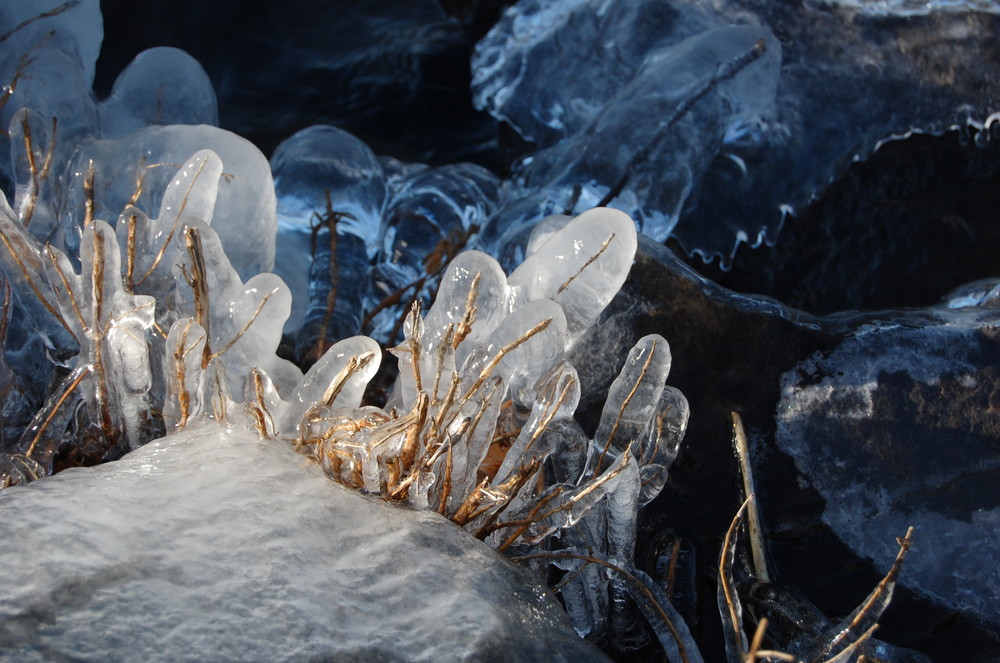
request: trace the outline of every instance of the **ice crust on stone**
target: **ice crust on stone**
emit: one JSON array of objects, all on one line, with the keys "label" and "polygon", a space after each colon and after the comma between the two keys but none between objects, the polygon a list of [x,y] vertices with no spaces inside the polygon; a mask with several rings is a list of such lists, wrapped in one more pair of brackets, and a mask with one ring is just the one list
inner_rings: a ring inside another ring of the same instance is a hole
[{"label": "ice crust on stone", "polygon": [[857,9],[863,12],[878,15],[900,16],[923,15],[936,11],[978,11],[996,13],[1000,13],[1000,4],[992,0],[832,0],[836,4]]},{"label": "ice crust on stone", "polygon": [[[993,68],[989,63],[997,4],[994,0],[933,2],[845,0],[833,3],[690,2],[666,6],[657,0],[528,0],[511,5],[477,46],[473,58],[473,103],[510,127],[529,143],[513,169],[510,191],[483,244],[507,268],[517,264],[529,227],[548,214],[575,213],[592,206],[609,205],[631,213],[644,232],[660,240],[669,233],[689,253],[727,265],[739,244],[774,243],[787,215],[801,211],[854,161],[865,159],[885,143],[919,133],[940,134],[957,129],[979,146],[989,145],[995,109]],[[725,35],[714,47],[747,42],[735,36],[741,31],[761,31],[767,52],[704,98],[675,83],[700,66],[696,58],[671,67],[669,52],[689,40],[708,42]],[[660,124],[686,103],[693,106],[673,132],[662,132]],[[797,34],[796,46],[782,54],[769,30],[781,35]],[[943,80],[924,64],[927,56],[956,74]],[[927,34],[935,34],[933,56],[928,49]],[[595,44],[607,57],[593,58]]]},{"label": "ice crust on stone", "polygon": [[[983,354],[993,352],[991,341],[982,333],[992,316],[986,311],[969,310],[950,312],[939,323],[920,328],[875,325],[850,336],[828,355],[809,358],[783,377],[776,441],[827,501],[823,519],[858,555],[872,558],[880,568],[894,553],[885,531],[904,531],[913,524],[918,545],[904,565],[900,582],[953,608],[971,613],[994,624],[1000,603],[1000,582],[993,552],[1000,548],[996,525],[1000,515],[991,483],[997,471],[986,405],[994,369],[981,363]],[[937,432],[921,439],[920,453],[914,453],[911,427],[924,425]]]},{"label": "ice crust on stone", "polygon": [[[573,634],[553,597],[542,585],[437,515],[382,504],[333,484],[303,458],[280,444],[260,441],[253,432],[205,423],[151,444],[113,464],[65,472],[46,481],[9,490],[0,496],[2,531],[0,549],[9,577],[32,581],[3,583],[0,601],[4,660],[39,661],[58,655],[91,660],[167,660],[310,659],[411,661],[435,660],[604,661],[604,656]],[[46,617],[31,607],[43,605]]]}]

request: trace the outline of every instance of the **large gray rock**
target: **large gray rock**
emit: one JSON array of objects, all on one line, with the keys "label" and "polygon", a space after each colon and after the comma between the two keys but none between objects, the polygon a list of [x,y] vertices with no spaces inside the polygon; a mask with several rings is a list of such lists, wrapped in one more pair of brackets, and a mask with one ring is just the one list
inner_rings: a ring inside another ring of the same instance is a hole
[{"label": "large gray rock", "polygon": [[342,488],[284,445],[211,423],[149,444],[119,461],[95,468],[73,469],[47,479],[0,493],[0,561],[5,573],[0,588],[0,660],[155,661],[312,660],[335,661],[604,661],[602,654],[576,636],[549,592],[507,561],[437,514],[393,507]]}]

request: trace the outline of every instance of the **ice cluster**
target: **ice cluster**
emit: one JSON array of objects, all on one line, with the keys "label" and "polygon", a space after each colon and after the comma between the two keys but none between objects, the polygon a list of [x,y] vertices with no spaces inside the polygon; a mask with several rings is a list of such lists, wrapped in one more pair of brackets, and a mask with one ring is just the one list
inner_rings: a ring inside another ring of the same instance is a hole
[{"label": "ice cluster", "polygon": [[[683,394],[665,384],[671,359],[666,340],[654,334],[638,341],[611,389],[596,434],[588,436],[574,418],[581,385],[567,354],[596,321],[626,279],[637,247],[635,223],[626,213],[604,208],[541,223],[527,245],[525,261],[509,275],[485,252],[459,251],[490,215],[500,192],[497,177],[469,163],[433,168],[376,158],[361,141],[333,127],[311,127],[280,145],[271,164],[246,140],[214,127],[215,101],[203,71],[187,56],[169,48],[146,51],[121,75],[110,98],[97,104],[88,93],[96,53],[84,33],[98,4],[76,0],[40,15],[4,17],[21,50],[2,63],[9,94],[3,98],[13,204],[0,196],[0,268],[8,285],[3,309],[4,357],[2,484],[24,484],[68,466],[110,461],[163,435],[180,435],[205,420],[248,429],[314,457],[332,479],[352,488],[441,513],[500,550],[535,557],[543,570],[558,547],[558,566],[572,573],[565,586],[570,617],[579,632],[635,639],[632,597],[670,647],[694,648],[684,627],[668,629],[647,578],[598,571],[588,560],[625,571],[632,565],[638,507],[657,495],[684,434],[689,410]],[[416,302],[401,324],[398,378],[386,401],[374,406],[364,395],[382,360],[382,347],[372,338],[353,334],[368,321],[392,339],[398,302],[408,292]],[[307,372],[276,353],[284,337],[291,338]],[[277,240],[294,293],[272,269]],[[424,315],[418,302],[438,287],[432,304]],[[308,280],[292,268],[312,264]]]}]

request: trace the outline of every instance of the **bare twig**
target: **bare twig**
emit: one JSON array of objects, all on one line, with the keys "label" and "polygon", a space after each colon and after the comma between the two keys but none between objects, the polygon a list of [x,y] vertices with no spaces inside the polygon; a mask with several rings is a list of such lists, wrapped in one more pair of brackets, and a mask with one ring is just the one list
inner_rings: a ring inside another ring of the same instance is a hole
[{"label": "bare twig", "polygon": [[613,232],[604,242],[598,251],[592,256],[572,275],[557,289],[556,295],[560,294],[569,287],[573,280],[577,278],[607,250],[616,235]]},{"label": "bare twig", "polygon": [[[747,509],[747,523],[755,575],[761,582],[770,582],[765,551],[760,515],[756,500],[750,500]],[[748,443],[740,415],[736,412],[731,412],[733,427],[733,441],[740,466],[744,496],[754,495],[754,484]]]}]

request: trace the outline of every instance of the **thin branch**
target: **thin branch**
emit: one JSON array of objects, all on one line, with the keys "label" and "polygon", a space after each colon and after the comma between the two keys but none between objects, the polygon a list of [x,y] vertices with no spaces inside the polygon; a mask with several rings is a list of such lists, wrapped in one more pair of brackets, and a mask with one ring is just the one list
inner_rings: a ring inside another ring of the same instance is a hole
[{"label": "thin branch", "polygon": [[486,366],[482,370],[478,378],[468,390],[462,398],[463,401],[468,400],[472,395],[483,383],[494,369],[505,356],[534,336],[540,333],[549,327],[552,322],[553,318],[546,318],[519,337],[501,348]]},{"label": "thin branch", "polygon": [[734,630],[734,641],[740,650],[738,653],[741,658],[745,658],[746,652],[742,650],[744,644],[742,631],[740,627],[740,619],[737,613],[735,594],[734,588],[730,584],[729,572],[727,568],[727,561],[732,544],[732,540],[744,513],[753,497],[749,496],[742,504],[733,519],[727,531],[722,544],[719,566],[719,581],[724,594],[728,613],[728,623]]},{"label": "thin branch", "polygon": [[638,150],[627,165],[623,174],[596,206],[605,207],[621,194],[634,172],[660,145],[666,138],[670,130],[701,100],[723,83],[733,78],[755,61],[761,58],[767,50],[766,42],[759,38],[752,47],[731,61],[720,66],[712,76],[697,90],[680,104],[672,115],[667,119],[654,137]]},{"label": "thin branch", "polygon": [[596,253],[592,256],[572,275],[563,283],[559,287],[556,292],[557,296],[567,289],[573,280],[574,280],[578,277],[606,251],[615,237],[615,233],[612,233]]}]

